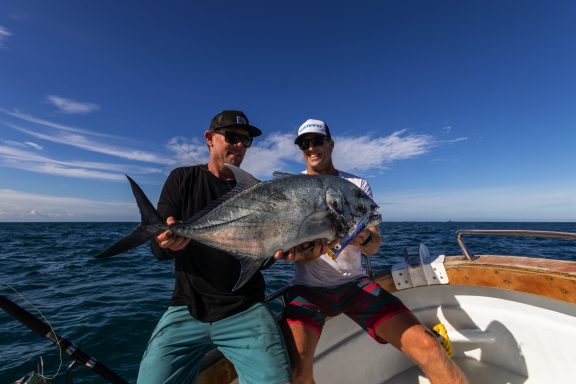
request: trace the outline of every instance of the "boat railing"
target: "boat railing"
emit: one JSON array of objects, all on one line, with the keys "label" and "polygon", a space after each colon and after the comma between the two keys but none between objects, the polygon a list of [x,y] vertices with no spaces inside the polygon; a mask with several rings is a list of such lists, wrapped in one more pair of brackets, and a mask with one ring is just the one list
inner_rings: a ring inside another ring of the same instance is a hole
[{"label": "boat railing", "polygon": [[576,233],[570,232],[553,231],[531,230],[499,230],[477,229],[472,229],[468,230],[457,230],[455,236],[458,244],[464,256],[470,261],[475,260],[478,256],[471,255],[468,251],[466,246],[462,238],[463,235],[476,235],[499,236],[524,237],[528,237],[551,238],[569,240],[576,240]]}]

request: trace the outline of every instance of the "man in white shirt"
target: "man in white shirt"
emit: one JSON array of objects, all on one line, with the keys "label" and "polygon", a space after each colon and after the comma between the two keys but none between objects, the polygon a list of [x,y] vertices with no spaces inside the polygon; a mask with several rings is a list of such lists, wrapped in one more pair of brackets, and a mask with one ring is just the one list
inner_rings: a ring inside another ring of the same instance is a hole
[{"label": "man in white shirt", "polygon": [[[288,302],[283,317],[291,333],[287,335],[287,342],[293,346],[291,356],[294,384],[313,384],[313,357],[326,317],[344,313],[356,322],[381,344],[390,343],[416,361],[432,383],[468,383],[461,371],[447,355],[433,334],[423,326],[407,307],[400,300],[383,289],[371,278],[366,275],[361,264],[361,254],[375,255],[380,247],[381,236],[377,225],[364,230],[334,259],[326,254],[295,263],[295,274],[288,296]],[[328,125],[321,120],[309,119],[300,126],[295,143],[302,151],[306,167],[305,175],[331,175],[345,178],[360,187],[368,196],[373,197],[367,180],[336,169],[331,161],[334,144]]]}]

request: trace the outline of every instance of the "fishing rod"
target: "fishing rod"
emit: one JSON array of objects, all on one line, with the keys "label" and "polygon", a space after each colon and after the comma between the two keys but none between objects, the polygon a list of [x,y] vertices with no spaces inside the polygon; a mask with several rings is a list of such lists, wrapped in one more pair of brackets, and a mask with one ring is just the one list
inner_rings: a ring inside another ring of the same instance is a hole
[{"label": "fishing rod", "polygon": [[111,383],[116,384],[128,384],[128,382],[119,376],[93,357],[84,352],[74,344],[65,338],[58,335],[51,327],[23,308],[19,306],[7,297],[0,295],[0,307],[14,318],[39,335],[48,339],[66,352],[71,358],[87,367],[107,380]]}]

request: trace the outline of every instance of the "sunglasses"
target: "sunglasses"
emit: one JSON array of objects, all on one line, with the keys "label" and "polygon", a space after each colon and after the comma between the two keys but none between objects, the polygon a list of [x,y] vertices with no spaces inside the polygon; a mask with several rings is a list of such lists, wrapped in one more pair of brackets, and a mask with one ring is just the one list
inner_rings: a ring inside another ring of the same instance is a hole
[{"label": "sunglasses", "polygon": [[253,139],[252,137],[236,133],[237,132],[231,131],[225,131],[221,132],[219,131],[215,131],[213,132],[219,134],[223,135],[226,142],[234,145],[240,142],[244,145],[244,147],[248,148],[252,145]]},{"label": "sunglasses", "polygon": [[302,139],[297,142],[297,144],[301,150],[305,150],[309,148],[311,144],[314,148],[314,146],[319,146],[323,144],[326,138],[326,136],[318,135],[316,136],[311,137],[313,138],[306,139]]}]

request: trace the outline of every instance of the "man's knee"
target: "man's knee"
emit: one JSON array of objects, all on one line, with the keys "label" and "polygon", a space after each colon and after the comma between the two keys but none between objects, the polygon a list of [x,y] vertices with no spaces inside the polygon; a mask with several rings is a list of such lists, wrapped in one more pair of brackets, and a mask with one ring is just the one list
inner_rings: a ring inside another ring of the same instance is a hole
[{"label": "man's knee", "polygon": [[441,345],[434,334],[423,326],[420,326],[416,329],[412,329],[409,335],[402,339],[402,350],[407,354],[419,362],[424,363],[444,357],[445,352]]}]

